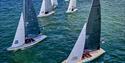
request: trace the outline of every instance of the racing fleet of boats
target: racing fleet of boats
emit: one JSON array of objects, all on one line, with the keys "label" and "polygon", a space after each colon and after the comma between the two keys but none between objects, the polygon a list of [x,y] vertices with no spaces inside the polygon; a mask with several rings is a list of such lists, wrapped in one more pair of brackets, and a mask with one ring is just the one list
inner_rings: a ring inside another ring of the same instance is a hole
[{"label": "racing fleet of boats", "polygon": [[[20,19],[18,25],[15,35],[14,39],[11,46],[7,48],[8,51],[12,51],[23,50],[38,43],[46,38],[47,38],[47,36],[42,34],[40,30],[38,21],[37,17],[45,17],[53,14],[54,12],[55,14],[55,10],[58,6],[58,1],[56,0],[42,0],[42,2],[39,14],[37,15],[36,15],[32,0],[23,0],[23,9],[21,13]],[[106,52],[100,47],[101,40],[100,42],[101,32],[101,13],[100,0],[93,0],[91,7],[91,10],[89,14],[88,21],[85,23],[73,48],[67,59],[62,62],[63,63],[80,63],[89,62],[97,58]],[[77,0],[64,0],[69,2],[69,5],[67,9],[66,13],[72,13],[78,10],[77,7]]]}]

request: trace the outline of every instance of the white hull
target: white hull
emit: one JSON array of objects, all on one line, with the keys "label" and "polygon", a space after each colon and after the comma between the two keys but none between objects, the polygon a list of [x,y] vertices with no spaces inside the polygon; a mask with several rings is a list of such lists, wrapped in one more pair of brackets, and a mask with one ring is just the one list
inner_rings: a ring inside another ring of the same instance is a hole
[{"label": "white hull", "polygon": [[23,44],[22,46],[15,47],[11,47],[7,48],[8,51],[12,51],[12,50],[16,51],[20,49],[23,50],[26,48],[27,48],[36,44],[43,40],[48,36],[44,35],[40,35],[32,39],[36,40],[32,42],[27,44]]},{"label": "white hull", "polygon": [[[92,57],[83,59],[84,60],[78,60],[78,62],[76,63],[84,63],[89,62],[97,58],[106,52],[101,48],[98,50],[90,52],[90,55],[92,55]],[[65,59],[62,63],[67,63]]]},{"label": "white hull", "polygon": [[51,15],[55,13],[56,12],[52,11],[47,14],[40,14],[36,17],[45,17]]},{"label": "white hull", "polygon": [[72,11],[67,10],[66,13],[72,13],[77,11],[79,9],[75,9]]}]

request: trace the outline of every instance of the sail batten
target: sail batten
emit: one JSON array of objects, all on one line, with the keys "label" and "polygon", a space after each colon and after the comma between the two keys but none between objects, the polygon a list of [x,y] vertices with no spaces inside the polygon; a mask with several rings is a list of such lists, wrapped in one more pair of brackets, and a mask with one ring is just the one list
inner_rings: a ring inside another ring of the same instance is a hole
[{"label": "sail batten", "polygon": [[86,42],[85,47],[86,49],[95,50],[96,50],[100,48],[100,41],[101,27],[101,13],[100,4],[100,0],[93,0],[93,2],[90,13],[88,20],[86,31],[86,40],[85,44]]}]

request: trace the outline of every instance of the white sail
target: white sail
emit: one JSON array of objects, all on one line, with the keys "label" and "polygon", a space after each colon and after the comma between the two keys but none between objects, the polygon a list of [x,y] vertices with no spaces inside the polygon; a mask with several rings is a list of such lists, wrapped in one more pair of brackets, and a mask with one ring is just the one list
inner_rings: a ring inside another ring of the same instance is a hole
[{"label": "white sail", "polygon": [[71,12],[73,10],[71,9],[76,9],[76,0],[70,0],[67,12]]},{"label": "white sail", "polygon": [[23,13],[21,13],[21,15],[18,26],[16,31],[15,38],[14,39],[11,47],[17,47],[23,45],[25,41],[25,33],[24,24]]},{"label": "white sail", "polygon": [[81,32],[75,45],[73,48],[73,49],[70,54],[68,58],[67,57],[67,62],[65,63],[77,63],[81,58],[83,54],[85,42],[86,30],[86,22]]},{"label": "white sail", "polygon": [[52,4],[51,0],[43,0],[40,12],[39,13],[38,17],[48,16],[54,13],[53,9],[55,8],[52,6]]},{"label": "white sail", "polygon": [[45,0],[43,0],[42,3],[41,8],[39,14],[40,15],[44,13],[45,13]]},{"label": "white sail", "polygon": [[56,0],[51,0],[52,4],[52,5],[54,8],[58,5],[58,1]]}]

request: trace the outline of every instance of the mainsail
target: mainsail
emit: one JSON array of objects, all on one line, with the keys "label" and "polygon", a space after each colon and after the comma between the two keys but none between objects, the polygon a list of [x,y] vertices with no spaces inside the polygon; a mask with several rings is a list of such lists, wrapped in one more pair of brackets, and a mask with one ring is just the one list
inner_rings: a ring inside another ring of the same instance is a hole
[{"label": "mainsail", "polygon": [[18,26],[16,32],[13,42],[11,47],[17,47],[23,45],[25,41],[25,35],[24,24],[23,13],[21,13],[21,14]]},{"label": "mainsail", "polygon": [[39,36],[40,31],[39,24],[38,26],[38,21],[36,16],[35,9],[34,10],[32,0],[23,0],[23,13],[24,17],[23,15],[25,26],[25,37],[28,38],[33,38],[37,36],[38,34]]},{"label": "mainsail", "polygon": [[100,48],[100,40],[101,26],[101,13],[100,4],[100,0],[93,0],[93,2],[90,13],[88,20],[86,31],[86,37],[85,48],[91,50],[96,50]]},{"label": "mainsail", "polygon": [[83,54],[85,42],[86,30],[86,22],[82,30],[76,43],[74,47],[69,56],[67,60],[67,63],[77,63],[81,58]]},{"label": "mainsail", "polygon": [[70,0],[68,8],[67,12],[68,11],[72,11],[72,9],[76,9],[76,0]]},{"label": "mainsail", "polygon": [[52,0],[43,0],[42,3],[41,9],[39,15],[44,14],[46,13],[44,12],[48,12],[48,13],[52,11],[53,11],[53,7],[51,1]]}]

